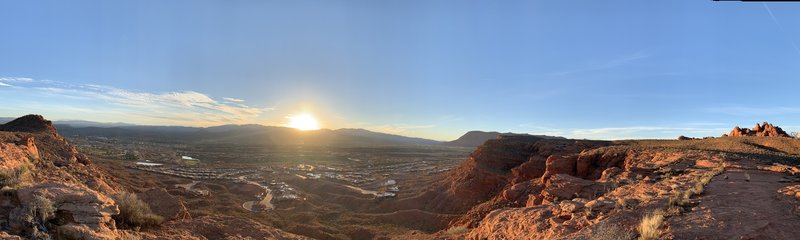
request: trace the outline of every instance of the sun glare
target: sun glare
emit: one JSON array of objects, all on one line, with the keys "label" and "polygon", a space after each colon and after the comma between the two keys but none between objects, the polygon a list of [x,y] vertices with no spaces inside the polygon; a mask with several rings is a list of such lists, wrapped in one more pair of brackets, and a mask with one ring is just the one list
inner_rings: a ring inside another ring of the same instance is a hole
[{"label": "sun glare", "polygon": [[289,116],[289,127],[294,128],[300,130],[315,130],[319,129],[319,124],[317,120],[312,116],[309,114],[299,114],[297,115]]}]

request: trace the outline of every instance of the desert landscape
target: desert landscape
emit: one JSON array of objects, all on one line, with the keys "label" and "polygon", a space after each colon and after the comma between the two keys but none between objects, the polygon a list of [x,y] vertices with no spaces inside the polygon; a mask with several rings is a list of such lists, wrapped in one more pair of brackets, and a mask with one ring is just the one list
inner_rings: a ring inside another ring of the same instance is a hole
[{"label": "desert landscape", "polygon": [[791,1],[689,0],[647,1],[429,0],[1,0],[0,18],[0,240],[552,240],[800,240],[800,80],[800,5]]},{"label": "desert landscape", "polygon": [[131,138],[81,134],[73,128],[74,135],[63,137],[51,122],[38,115],[28,115],[0,125],[2,131],[3,229],[4,238],[109,239],[631,239],[792,239],[800,219],[800,170],[797,166],[800,141],[776,126],[765,122],[752,128],[736,128],[720,136],[697,139],[680,136],[677,140],[630,140],[612,141],[580,140],[497,132],[475,149],[450,144],[371,147],[309,146],[283,146],[261,147],[219,144],[211,147],[204,143],[144,143]]}]

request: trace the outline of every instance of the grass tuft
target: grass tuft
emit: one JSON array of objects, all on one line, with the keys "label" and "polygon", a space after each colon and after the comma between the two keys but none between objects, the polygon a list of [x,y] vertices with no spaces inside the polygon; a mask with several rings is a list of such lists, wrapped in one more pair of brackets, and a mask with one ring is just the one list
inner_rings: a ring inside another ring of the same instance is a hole
[{"label": "grass tuft", "polygon": [[662,223],[664,219],[663,212],[657,210],[653,212],[644,216],[641,221],[637,229],[640,234],[639,240],[648,240],[657,239],[660,235],[658,229]]}]

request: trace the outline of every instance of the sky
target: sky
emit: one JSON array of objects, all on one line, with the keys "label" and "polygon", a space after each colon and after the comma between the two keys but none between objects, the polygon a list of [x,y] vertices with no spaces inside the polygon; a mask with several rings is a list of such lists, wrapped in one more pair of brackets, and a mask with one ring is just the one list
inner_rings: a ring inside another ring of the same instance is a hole
[{"label": "sky", "polygon": [[737,125],[747,127],[766,120],[791,131],[800,131],[800,4],[719,2],[691,0],[651,1],[487,1],[375,0],[209,1],[204,0],[68,1],[7,1],[0,1],[0,116],[14,117],[33,112],[55,120],[82,120],[158,125],[207,126],[233,124],[287,125],[291,116],[306,113],[316,117],[323,128],[356,128],[449,141],[470,130],[481,130],[552,135],[594,139],[673,138],[680,136],[719,136]]}]

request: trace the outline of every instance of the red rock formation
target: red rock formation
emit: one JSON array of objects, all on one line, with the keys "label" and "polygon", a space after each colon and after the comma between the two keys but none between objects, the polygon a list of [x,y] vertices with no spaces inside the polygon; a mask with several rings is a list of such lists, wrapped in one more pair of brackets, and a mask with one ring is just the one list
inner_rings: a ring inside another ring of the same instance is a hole
[{"label": "red rock formation", "polygon": [[777,137],[789,137],[791,136],[779,127],[773,125],[767,122],[763,122],[763,124],[757,124],[751,129],[745,128],[741,128],[737,126],[727,135],[730,136],[735,137],[740,136],[754,136]]},{"label": "red rock formation", "polygon": [[544,174],[541,179],[542,183],[546,183],[550,177],[554,175],[559,174],[576,175],[576,167],[578,156],[568,156],[560,157],[552,155],[547,158],[546,165],[546,170]]},{"label": "red rock formation", "polygon": [[[506,189],[518,183],[559,173],[575,174],[577,154],[584,149],[606,145],[610,142],[560,139],[549,139],[528,135],[517,135],[505,134],[496,139],[489,140],[475,150],[463,164],[452,172],[447,181],[446,190],[436,189],[438,196],[428,203],[430,209],[439,212],[449,212],[462,213],[479,203],[484,202],[498,196]],[[523,193],[523,199],[513,199],[523,205],[526,199]],[[572,156],[563,161],[557,160],[562,158],[556,156]]]},{"label": "red rock formation", "polygon": [[15,132],[42,133],[46,133],[55,136],[59,136],[56,130],[53,126],[51,121],[44,119],[44,117],[40,115],[27,115],[22,117],[21,117],[4,124],[0,125],[0,131]]}]

